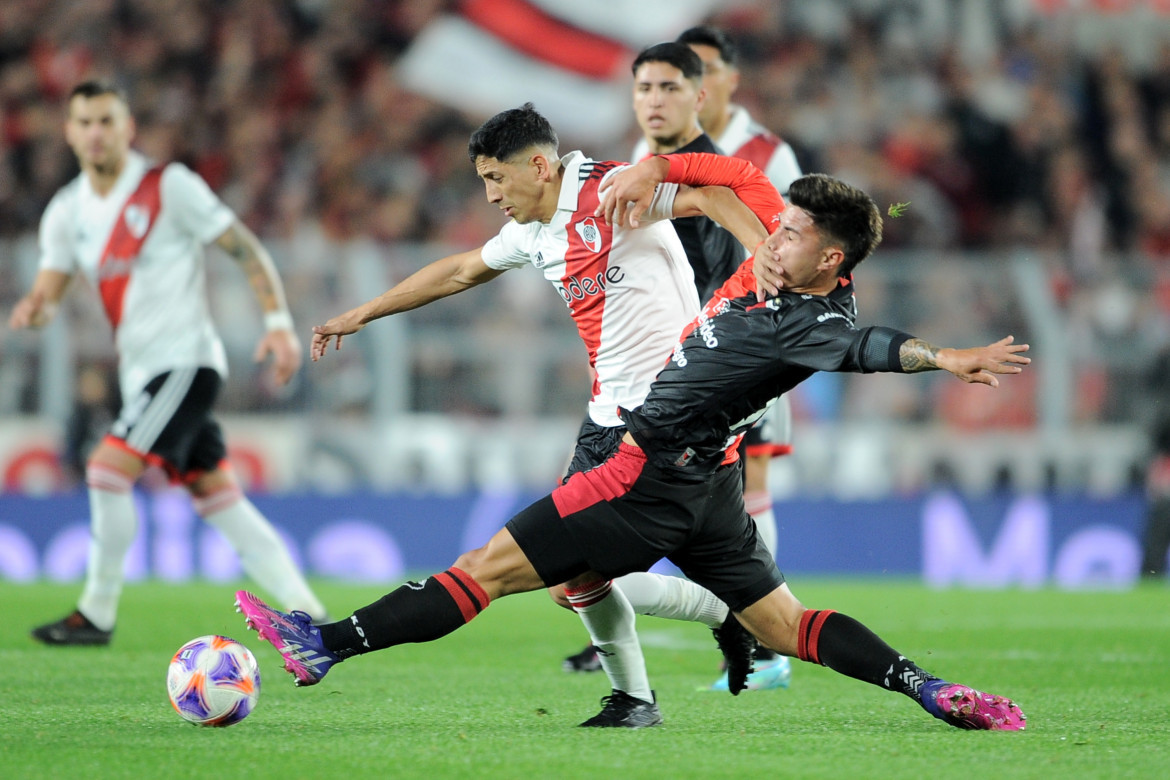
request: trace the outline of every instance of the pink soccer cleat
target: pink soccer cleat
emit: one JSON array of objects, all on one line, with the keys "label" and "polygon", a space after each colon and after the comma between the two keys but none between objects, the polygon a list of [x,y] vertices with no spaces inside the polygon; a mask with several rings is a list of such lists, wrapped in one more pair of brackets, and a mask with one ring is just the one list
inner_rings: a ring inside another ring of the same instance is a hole
[{"label": "pink soccer cleat", "polygon": [[923,707],[934,716],[958,728],[972,730],[1025,730],[1026,717],[1017,705],[1008,698],[981,692],[964,685],[950,683],[943,680],[932,680],[923,686],[921,693]]},{"label": "pink soccer cleat", "polygon": [[244,589],[236,592],[236,609],[245,615],[247,626],[257,631],[260,638],[273,646],[285,660],[284,668],[294,675],[296,686],[309,686],[317,684],[340,658],[325,647],[322,641],[320,630],[312,624],[310,616],[303,612],[297,611],[286,613],[271,608],[258,597]]}]

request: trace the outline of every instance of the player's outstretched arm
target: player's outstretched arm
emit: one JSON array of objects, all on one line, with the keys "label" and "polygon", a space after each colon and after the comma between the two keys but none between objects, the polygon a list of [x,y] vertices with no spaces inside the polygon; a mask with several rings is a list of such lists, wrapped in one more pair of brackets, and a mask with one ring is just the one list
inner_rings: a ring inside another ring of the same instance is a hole
[{"label": "player's outstretched arm", "polygon": [[310,352],[311,359],[316,362],[323,356],[332,342],[335,349],[341,349],[343,337],[357,332],[370,322],[383,317],[411,310],[486,282],[500,275],[504,271],[491,268],[484,262],[481,248],[446,257],[429,264],[379,296],[332,319],[321,325],[314,326]]},{"label": "player's outstretched arm", "polygon": [[52,319],[71,279],[71,274],[54,270],[40,270],[29,293],[18,301],[10,314],[8,323],[10,330],[45,327]]},{"label": "player's outstretched arm", "polygon": [[731,189],[721,186],[709,186],[693,188],[683,186],[674,199],[673,208],[673,217],[682,217],[704,215],[715,221],[734,236],[742,244],[749,249],[755,248],[768,237],[768,233],[749,207],[740,200]]},{"label": "player's outstretched arm", "polygon": [[1022,354],[1030,348],[1028,344],[1014,344],[1014,336],[1009,336],[984,347],[964,349],[939,348],[919,338],[912,338],[904,342],[899,349],[899,358],[904,372],[911,373],[939,369],[948,371],[965,382],[986,384],[992,387],[998,387],[997,374],[1019,374],[1032,360]]},{"label": "player's outstretched arm", "polygon": [[288,308],[279,274],[271,257],[255,234],[237,219],[214,243],[236,261],[244,272],[263,311],[266,332],[258,344],[253,357],[258,364],[271,356],[274,380],[280,385],[286,384],[299,369],[302,363],[302,345],[295,333],[293,321]]}]

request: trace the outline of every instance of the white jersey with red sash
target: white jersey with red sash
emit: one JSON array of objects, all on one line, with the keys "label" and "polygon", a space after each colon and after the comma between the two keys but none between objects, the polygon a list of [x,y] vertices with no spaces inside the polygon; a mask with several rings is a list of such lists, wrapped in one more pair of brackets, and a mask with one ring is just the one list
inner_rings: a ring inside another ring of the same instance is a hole
[{"label": "white jersey with red sash", "polygon": [[562,158],[564,169],[557,211],[548,224],[508,222],[483,248],[482,256],[488,267],[503,270],[532,264],[542,271],[568,306],[596,374],[588,413],[596,424],[608,427],[622,425],[616,411],[620,405],[627,408],[641,404],[655,376],[663,368],[684,327],[700,310],[692,272],[679,239],[669,221],[677,185],[661,185],[638,230],[611,226],[593,215],[604,178],[625,163],[594,161],[575,151]]},{"label": "white jersey with red sash", "polygon": [[41,269],[85,274],[100,293],[105,310],[113,328],[119,361],[120,385],[124,398],[134,397],[152,377],[176,368],[209,367],[226,377],[227,365],[224,350],[209,313],[204,268],[204,245],[220,237],[232,224],[235,215],[214,195],[202,179],[180,163],[154,167],[141,155],[131,152],[115,186],[104,196],[95,192],[84,172],[59,191],[47,207],[40,227]]},{"label": "white jersey with red sash", "polygon": [[803,174],[792,147],[753,119],[743,106],[732,106],[731,117],[722,134],[714,141],[727,155],[750,161],[764,173],[780,193],[787,193],[789,186]]}]

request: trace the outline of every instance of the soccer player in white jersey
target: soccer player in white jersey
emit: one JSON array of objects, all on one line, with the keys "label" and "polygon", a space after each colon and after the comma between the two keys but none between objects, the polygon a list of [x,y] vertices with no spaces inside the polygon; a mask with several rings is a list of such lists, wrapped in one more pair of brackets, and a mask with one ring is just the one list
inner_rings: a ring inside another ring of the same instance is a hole
[{"label": "soccer player in white jersey", "polygon": [[[680,334],[700,308],[692,271],[676,233],[667,220],[673,217],[705,214],[725,225],[743,244],[754,246],[768,234],[762,222],[726,188],[698,189],[664,187],[649,214],[649,225],[636,230],[611,226],[594,214],[605,179],[624,163],[594,161],[575,151],[560,158],[556,133],[531,104],[495,115],[471,136],[469,155],[485,185],[487,199],[511,219],[486,245],[433,262],[379,296],[315,328],[310,355],[315,360],[375,319],[410,310],[486,282],[507,270],[532,265],[539,269],[568,306],[596,374],[587,418],[580,432],[569,474],[586,471],[600,464],[616,449],[625,429],[617,413],[618,407],[640,404],[655,376],[665,364]],[[628,727],[654,726],[662,720],[649,684],[629,602],[608,581],[589,573],[566,585],[568,600],[588,628],[614,690],[601,713],[581,725]],[[710,593],[710,608],[723,610],[716,637],[726,656],[739,628],[737,622],[722,631],[727,609]]]},{"label": "soccer player in white jersey", "polygon": [[211,319],[205,285],[203,245],[214,242],[241,266],[263,310],[266,331],[255,352],[257,362],[270,357],[276,382],[286,384],[303,360],[277,272],[265,248],[194,172],[179,163],[155,164],[130,148],[136,128],[125,95],[112,83],[91,80],[75,87],[69,96],[65,134],[82,172],[55,195],[44,213],[40,230],[40,267],[30,292],[15,305],[8,323],[14,329],[42,327],[52,319],[73,275],[83,273],[99,292],[116,340],[123,411],[87,460],[86,479],[91,511],[91,541],[84,588],[76,610],[61,620],[33,629],[33,638],[49,645],[104,645],[110,642],[123,582],[123,562],[137,531],[132,486],[149,465],[159,466],[191,493],[196,513],[223,533],[237,552],[246,573],[290,607],[323,619],[326,611],[304,579],[276,531],[244,495],[228,464],[222,431],[210,412],[227,370],[225,351]]}]

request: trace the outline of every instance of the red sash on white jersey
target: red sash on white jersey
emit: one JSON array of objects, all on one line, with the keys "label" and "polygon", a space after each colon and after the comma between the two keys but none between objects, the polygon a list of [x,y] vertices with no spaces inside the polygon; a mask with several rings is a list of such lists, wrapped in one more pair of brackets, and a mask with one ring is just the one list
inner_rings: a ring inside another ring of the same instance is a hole
[{"label": "red sash on white jersey", "polygon": [[[613,230],[612,226],[592,216],[600,201],[598,189],[602,178],[616,163],[596,163],[579,191],[577,208],[566,228],[568,241],[564,275],[561,280],[561,289],[588,353],[589,366],[595,369],[597,356],[600,348],[606,289],[609,283],[607,278]],[[595,372],[591,396],[594,400],[601,391],[601,379]]]},{"label": "red sash on white jersey", "polygon": [[133,264],[156,221],[161,206],[161,194],[160,181],[164,166],[158,166],[147,171],[136,189],[128,198],[114,225],[99,262],[98,269],[99,291],[108,318],[115,330],[120,323],[125,293],[129,283]]}]

